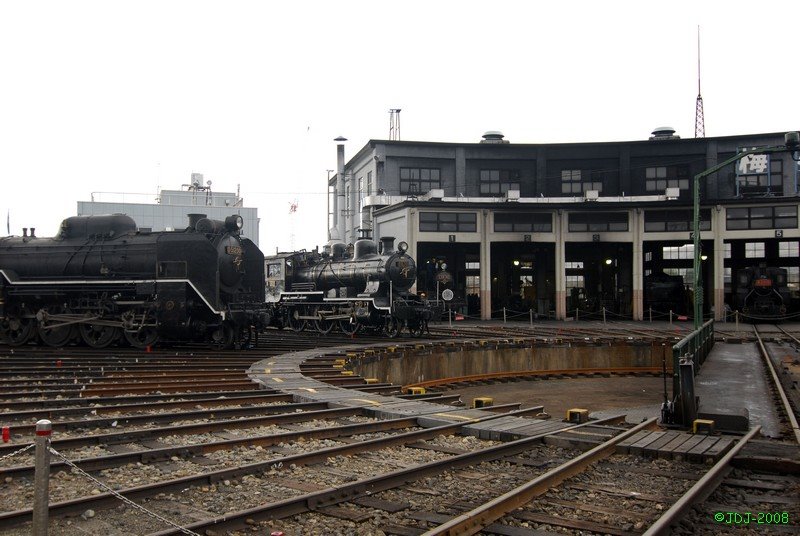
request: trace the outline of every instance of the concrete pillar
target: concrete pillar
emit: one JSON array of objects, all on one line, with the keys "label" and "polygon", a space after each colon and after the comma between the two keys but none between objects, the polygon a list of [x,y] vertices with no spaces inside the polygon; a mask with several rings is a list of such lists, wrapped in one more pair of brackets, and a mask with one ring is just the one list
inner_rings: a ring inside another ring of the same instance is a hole
[{"label": "concrete pillar", "polygon": [[491,319],[491,305],[491,243],[489,238],[490,230],[490,219],[488,210],[481,210],[480,256],[480,289],[481,319],[486,320]]},{"label": "concrete pillar", "polygon": [[724,211],[720,205],[711,209],[712,221],[712,230],[714,230],[713,281],[713,289],[714,319],[720,321],[724,319],[725,312],[724,295],[724,264],[725,250],[723,236],[722,237],[726,224]]},{"label": "concrete pillar", "polygon": [[637,207],[632,214],[632,302],[632,310],[633,320],[638,321],[642,321],[644,317],[644,291],[643,274],[644,270],[643,264],[644,260],[643,251],[643,211]]},{"label": "concrete pillar", "polygon": [[559,320],[565,320],[567,315],[566,298],[565,250],[565,228],[564,223],[566,216],[561,209],[554,214],[555,248],[555,304],[556,318]]}]

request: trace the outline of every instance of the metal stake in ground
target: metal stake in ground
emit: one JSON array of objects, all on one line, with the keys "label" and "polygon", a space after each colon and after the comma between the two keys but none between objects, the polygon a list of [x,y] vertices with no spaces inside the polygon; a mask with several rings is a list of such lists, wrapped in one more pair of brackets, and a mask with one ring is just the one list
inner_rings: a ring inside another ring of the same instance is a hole
[{"label": "metal stake in ground", "polygon": [[35,462],[33,520],[32,535],[37,536],[46,536],[48,529],[49,489],[50,457],[50,444],[52,428],[50,420],[43,419],[36,422],[35,455]]}]

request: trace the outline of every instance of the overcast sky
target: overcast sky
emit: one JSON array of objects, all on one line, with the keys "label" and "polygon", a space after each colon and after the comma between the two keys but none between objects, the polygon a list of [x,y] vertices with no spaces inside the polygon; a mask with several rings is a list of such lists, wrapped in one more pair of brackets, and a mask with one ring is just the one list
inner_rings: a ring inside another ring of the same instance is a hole
[{"label": "overcast sky", "polygon": [[[53,236],[61,219],[76,213],[76,200],[89,200],[93,192],[141,192],[154,199],[158,189],[178,189],[195,172],[202,172],[215,190],[235,191],[239,184],[246,205],[259,207],[261,248],[266,252],[289,249],[293,228],[295,248],[311,248],[326,241],[326,169],[336,168],[335,137],[345,135],[348,160],[371,139],[388,139],[389,108],[401,108],[402,140],[477,142],[486,130],[501,130],[512,143],[644,140],[656,126],[670,125],[683,137],[693,137],[697,81],[696,26],[701,25],[702,83],[707,136],[799,130],[797,36],[799,2],[739,2],[457,1],[200,2],[166,1],[29,2],[3,0],[0,9],[0,215],[10,214],[12,234],[21,234],[21,227],[37,227],[37,236]],[[289,206],[296,198],[299,210],[290,218]]]}]

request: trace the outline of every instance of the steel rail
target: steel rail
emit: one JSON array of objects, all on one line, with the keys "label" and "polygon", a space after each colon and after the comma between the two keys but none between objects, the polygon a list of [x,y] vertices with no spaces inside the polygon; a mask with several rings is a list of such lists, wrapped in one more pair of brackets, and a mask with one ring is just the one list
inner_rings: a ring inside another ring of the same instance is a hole
[{"label": "steel rail", "polygon": [[[292,455],[215,471],[210,471],[161,482],[117,490],[121,494],[132,500],[153,496],[162,493],[184,490],[188,487],[206,484],[210,485],[225,479],[233,479],[250,474],[297,465],[305,465],[327,461],[328,457],[343,456],[373,451],[377,448],[387,448],[429,439],[446,434],[455,434],[466,425],[484,422],[512,415],[526,415],[530,410],[521,410],[516,412],[490,415],[480,418],[394,435],[387,438],[381,438],[322,449],[309,453]],[[113,495],[109,492],[49,504],[50,517],[82,513],[88,508],[96,508],[115,506],[119,500]],[[32,515],[32,508],[0,513],[0,528],[15,526],[30,520]],[[361,414],[365,408],[360,406],[327,411],[333,412]],[[525,446],[535,440],[531,438],[518,441],[526,441]],[[582,425],[561,430],[569,430]]]},{"label": "steel rail", "polygon": [[800,426],[797,419],[794,414],[792,407],[784,390],[781,382],[776,372],[771,360],[770,355],[763,343],[761,336],[755,324],[753,327],[757,342],[763,359],[769,371],[772,380],[772,384],[776,391],[781,401],[782,409],[790,424],[795,443],[800,444]]},{"label": "steel rail", "polygon": [[143,410],[150,411],[169,408],[194,408],[198,406],[205,406],[212,407],[259,403],[292,402],[293,398],[292,394],[266,393],[258,396],[230,397],[220,398],[219,397],[190,400],[124,404],[101,406],[88,406],[22,411],[6,414],[0,412],[0,418],[17,420],[30,419],[40,419],[44,418],[52,420],[58,416],[95,415],[100,415],[125,411],[132,412]]},{"label": "steel rail", "polygon": [[464,535],[475,534],[497,520],[529,502],[565,480],[583,471],[590,465],[614,453],[617,444],[642,430],[656,425],[658,418],[652,418],[631,429],[610,439],[573,459],[498,497],[424,533],[425,536],[449,535]]},{"label": "steel rail", "polygon": [[[265,416],[244,418],[144,429],[92,435],[61,439],[51,441],[51,445],[56,449],[77,448],[88,446],[110,444],[131,443],[156,436],[200,434],[223,430],[247,428],[258,426],[279,425],[283,423],[297,423],[316,419],[333,418],[362,415],[365,407],[359,406],[327,409],[328,403],[309,403],[311,408],[322,406],[326,409],[313,410],[302,412],[281,413]],[[0,446],[0,455],[17,449],[28,444],[5,444]]]},{"label": "steel rail", "polygon": [[434,387],[458,383],[465,383],[508,378],[536,377],[545,376],[566,376],[571,377],[585,375],[601,376],[606,375],[627,375],[634,374],[659,375],[663,372],[662,367],[622,367],[618,368],[597,368],[573,369],[534,370],[499,372],[431,380],[404,385],[403,390],[412,387]]},{"label": "steel rail", "polygon": [[683,517],[693,505],[703,502],[719,485],[731,469],[729,465],[732,459],[740,452],[747,442],[760,432],[761,427],[757,426],[751,430],[699,480],[654,523],[649,527],[643,536],[653,536],[670,534],[670,525]]},{"label": "steel rail", "polygon": [[[320,440],[370,433],[384,432],[398,429],[418,427],[417,417],[403,417],[372,422],[287,432],[224,440],[195,444],[171,446],[140,451],[84,458],[72,462],[85,471],[96,471],[118,467],[131,463],[149,463],[167,460],[176,455],[186,459],[222,450],[227,450],[242,446],[270,446],[285,442],[297,441],[301,439]],[[35,468],[32,464],[0,468],[0,477],[19,477],[32,475]],[[51,474],[68,468],[67,463],[55,461],[51,463]]]},{"label": "steel rail", "polygon": [[[445,459],[437,460],[348,483],[334,488],[330,488],[244,510],[227,513],[221,516],[188,524],[184,527],[197,532],[209,529],[214,531],[240,529],[248,526],[248,519],[257,520],[276,519],[298,514],[348,501],[358,497],[388,490],[425,477],[440,474],[445,471],[457,469],[518,454],[540,444],[543,438],[587,426],[596,425],[611,421],[618,422],[619,416],[588,423],[578,424],[564,429],[546,432],[472,452],[456,455]],[[464,423],[428,429],[427,433],[439,429],[456,429],[473,423]],[[171,536],[179,533],[168,529],[149,536]]]}]

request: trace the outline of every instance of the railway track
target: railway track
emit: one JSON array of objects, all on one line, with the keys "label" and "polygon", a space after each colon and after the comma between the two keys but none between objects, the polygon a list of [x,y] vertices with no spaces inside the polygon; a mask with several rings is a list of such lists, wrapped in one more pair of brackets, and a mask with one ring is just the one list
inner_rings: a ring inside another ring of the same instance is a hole
[{"label": "railway track", "polygon": [[[485,408],[479,417],[452,424],[424,427],[417,416],[376,419],[369,404],[341,406],[317,402],[298,403],[279,391],[257,388],[212,390],[240,379],[253,362],[293,350],[320,346],[320,342],[289,334],[287,340],[261,341],[263,349],[234,354],[196,349],[160,350],[148,354],[121,349],[60,351],[53,356],[38,349],[15,349],[0,377],[0,421],[11,426],[13,446],[0,446],[0,530],[5,534],[29,534],[33,461],[29,451],[6,459],[31,438],[31,423],[44,416],[54,421],[50,527],[53,534],[250,534],[280,530],[287,534],[462,534],[461,521],[497,534],[530,535],[556,531],[589,531],[613,534],[642,534],[705,475],[704,465],[632,452],[619,445],[638,430],[623,425],[623,417],[572,425],[536,419],[542,407],[519,409],[518,405]],[[402,395],[398,386],[366,382],[365,378],[341,373],[340,352],[323,352],[299,366],[305,374],[333,386],[428,401],[442,406],[458,402],[457,397],[438,394]],[[529,420],[548,429],[532,437],[499,441],[499,437],[474,437],[465,427],[510,418]],[[790,490],[792,483],[772,481],[767,491]],[[569,334],[578,343],[592,332],[581,329]],[[730,482],[749,480],[737,470]],[[353,343],[351,339],[331,338],[331,344]],[[127,386],[107,392],[121,380]],[[508,507],[523,499],[524,508]]]}]

